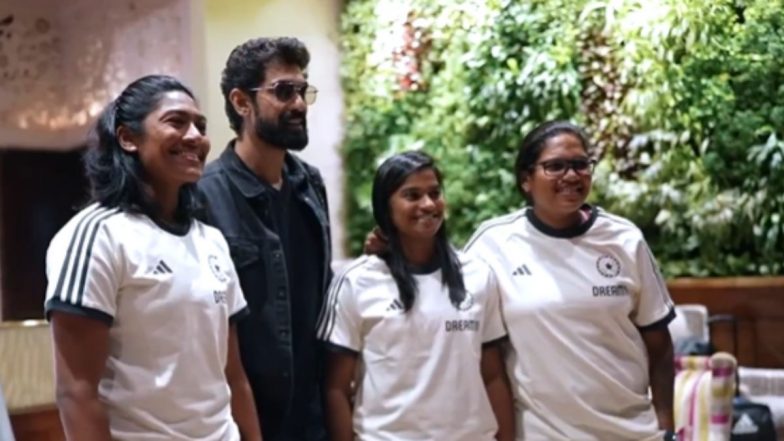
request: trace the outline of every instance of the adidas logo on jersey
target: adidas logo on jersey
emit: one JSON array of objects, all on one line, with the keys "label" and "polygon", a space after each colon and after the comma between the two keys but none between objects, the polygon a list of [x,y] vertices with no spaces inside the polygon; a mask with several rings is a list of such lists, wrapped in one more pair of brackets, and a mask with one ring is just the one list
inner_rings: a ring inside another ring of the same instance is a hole
[{"label": "adidas logo on jersey", "polygon": [[173,272],[172,271],[166,263],[161,259],[155,267],[152,272],[154,274],[170,274]]},{"label": "adidas logo on jersey", "polygon": [[398,299],[394,299],[391,303],[386,309],[386,311],[402,311],[404,310],[404,306],[400,300]]},{"label": "adidas logo on jersey", "polygon": [[531,275],[532,274],[530,270],[528,269],[527,265],[523,264],[518,267],[514,271],[512,275],[515,276],[527,275]]},{"label": "adidas logo on jersey", "polygon": [[759,428],[754,422],[751,417],[747,413],[743,413],[737,421],[733,427],[731,433],[734,435],[744,435],[757,433],[759,432]]}]

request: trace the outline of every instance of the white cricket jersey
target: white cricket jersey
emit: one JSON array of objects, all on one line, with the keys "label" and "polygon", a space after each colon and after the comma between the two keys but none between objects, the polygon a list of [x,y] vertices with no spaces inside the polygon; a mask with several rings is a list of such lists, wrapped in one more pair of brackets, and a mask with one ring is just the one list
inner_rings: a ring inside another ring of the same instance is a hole
[{"label": "white cricket jersey", "polygon": [[76,214],[54,237],[47,252],[47,298],[45,307],[48,318],[52,311],[77,314],[109,323],[109,354],[99,386],[99,394],[107,409],[112,438],[116,440],[180,440],[239,441],[239,432],[230,412],[230,392],[225,375],[230,320],[248,312],[225,240],[218,230],[194,220],[187,231],[177,235],[163,229],[146,216],[107,208],[94,204]]},{"label": "white cricket jersey", "polygon": [[664,325],[674,317],[673,306],[664,282],[640,230],[627,220],[592,207],[589,221],[571,230],[553,230],[537,219],[529,207],[483,223],[465,247],[468,253],[480,256],[489,262],[499,280],[503,315],[509,334],[511,349],[507,363],[513,382],[517,422],[517,439],[526,441],[587,440],[659,440],[662,436],[648,392],[649,382],[648,357],[639,328]]},{"label": "white cricket jersey", "polygon": [[497,427],[481,374],[480,365],[482,345],[503,338],[506,334],[500,315],[496,279],[485,262],[459,254],[466,290],[466,299],[457,307],[450,302],[448,290],[442,283],[441,271],[414,276],[419,290],[411,310],[404,312],[397,287],[385,262],[375,256],[364,256],[349,264],[340,276],[334,280],[319,325],[319,337],[333,345],[359,354],[360,363],[354,407],[353,424],[358,441],[489,441],[494,439]]}]

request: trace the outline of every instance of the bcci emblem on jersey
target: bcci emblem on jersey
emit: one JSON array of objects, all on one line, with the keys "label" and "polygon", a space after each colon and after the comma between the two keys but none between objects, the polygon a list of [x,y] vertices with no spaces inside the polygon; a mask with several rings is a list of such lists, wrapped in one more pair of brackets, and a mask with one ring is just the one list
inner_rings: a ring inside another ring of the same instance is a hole
[{"label": "bcci emblem on jersey", "polygon": [[599,273],[603,276],[608,278],[612,278],[618,276],[620,272],[620,264],[618,260],[614,257],[610,255],[603,255],[597,259],[596,266]]},{"label": "bcci emblem on jersey", "polygon": [[219,282],[228,282],[228,277],[224,269],[221,265],[219,259],[216,255],[208,255],[208,264],[213,274]]}]

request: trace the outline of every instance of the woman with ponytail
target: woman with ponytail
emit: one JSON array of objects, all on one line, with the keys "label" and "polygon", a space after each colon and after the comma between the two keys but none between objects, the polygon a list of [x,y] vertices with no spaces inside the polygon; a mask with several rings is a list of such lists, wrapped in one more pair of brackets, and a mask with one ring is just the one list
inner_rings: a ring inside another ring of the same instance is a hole
[{"label": "woman with ponytail", "polygon": [[498,344],[507,336],[500,316],[497,286],[492,272],[482,261],[469,258],[453,249],[447,237],[441,174],[430,157],[420,152],[407,152],[390,157],[377,170],[372,191],[373,213],[379,228],[388,239],[388,249],[379,256],[364,256],[351,263],[334,281],[319,322],[318,334],[331,350],[327,364],[326,391],[328,425],[332,441],[431,440],[472,441],[513,440],[513,414],[510,391]]},{"label": "woman with ponytail", "polygon": [[44,311],[51,323],[54,346],[57,401],[67,440],[199,440],[228,441],[261,440],[253,399],[240,361],[234,321],[248,311],[224,239],[219,231],[194,219],[193,186],[201,175],[210,146],[206,134],[206,122],[191,91],[173,77],[152,74],[132,82],[101,114],[85,156],[86,173],[91,185],[92,203],[75,215],[54,237],[47,252],[47,297]]}]

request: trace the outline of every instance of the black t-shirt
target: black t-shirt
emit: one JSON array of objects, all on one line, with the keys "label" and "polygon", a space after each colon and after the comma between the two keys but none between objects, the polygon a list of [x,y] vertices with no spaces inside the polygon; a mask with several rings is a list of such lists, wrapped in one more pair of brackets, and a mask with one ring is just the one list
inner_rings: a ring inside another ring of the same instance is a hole
[{"label": "black t-shirt", "polygon": [[271,212],[275,227],[280,239],[286,260],[292,328],[292,341],[294,361],[294,396],[287,426],[291,436],[305,436],[298,432],[305,427],[297,421],[297,417],[306,414],[313,400],[318,400],[316,385],[317,380],[316,345],[315,328],[319,311],[317,307],[322,283],[322,263],[324,259],[322,248],[318,222],[311,210],[305,202],[293,196],[289,181],[285,179],[280,190],[272,191]]}]

